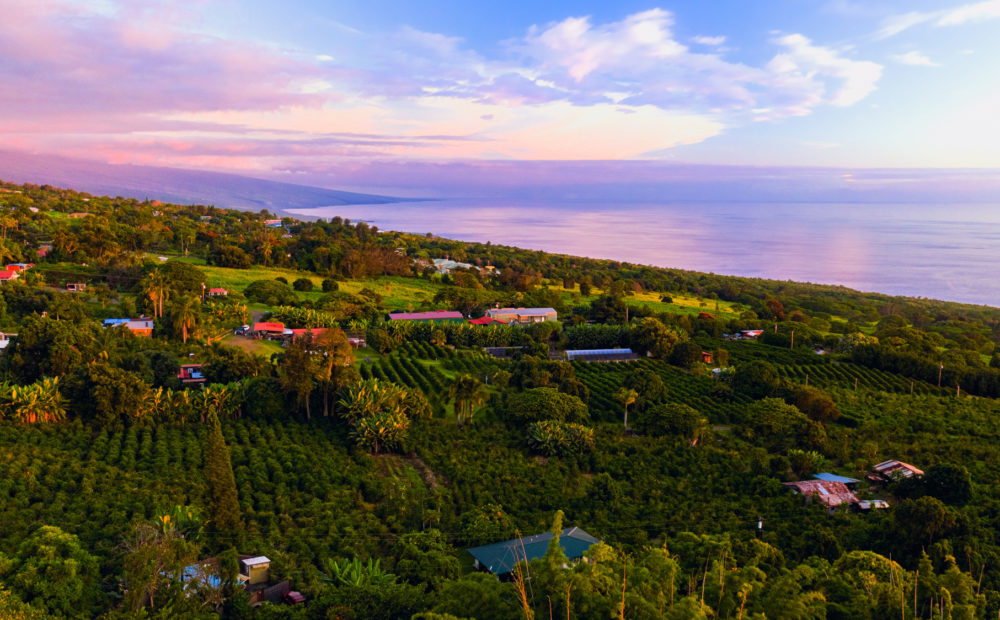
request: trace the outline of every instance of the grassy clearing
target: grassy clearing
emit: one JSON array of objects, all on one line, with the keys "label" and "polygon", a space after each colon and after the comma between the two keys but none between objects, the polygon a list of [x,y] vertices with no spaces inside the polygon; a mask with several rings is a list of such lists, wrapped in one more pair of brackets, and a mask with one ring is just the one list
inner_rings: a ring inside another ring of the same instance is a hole
[{"label": "grassy clearing", "polygon": [[[740,304],[688,295],[671,295],[672,303],[665,303],[660,300],[662,296],[659,292],[647,291],[625,297],[626,304],[632,307],[648,306],[653,312],[662,313],[697,315],[701,312],[708,312],[719,318],[738,318],[743,309]],[[585,296],[580,295],[578,284],[571,289],[549,283],[549,288],[563,295],[564,303],[568,306],[588,305],[606,292],[595,287],[591,291],[591,295]]]},{"label": "grassy clearing", "polygon": [[282,352],[282,346],[278,343],[274,341],[262,340],[257,340],[241,336],[231,335],[223,339],[222,343],[229,346],[234,346],[242,349],[248,353],[268,358],[274,353]]}]

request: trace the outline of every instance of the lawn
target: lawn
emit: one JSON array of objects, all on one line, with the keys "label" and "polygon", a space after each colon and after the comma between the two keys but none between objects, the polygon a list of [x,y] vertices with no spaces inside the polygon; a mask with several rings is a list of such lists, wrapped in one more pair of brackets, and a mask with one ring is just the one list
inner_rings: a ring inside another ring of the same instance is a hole
[{"label": "lawn", "polygon": [[[671,295],[672,303],[665,303],[661,301],[662,294],[655,292],[642,292],[625,297],[626,304],[631,307],[637,307],[648,306],[653,312],[662,313],[697,315],[701,312],[707,312],[723,319],[738,318],[743,309],[740,304],[688,295]],[[580,296],[578,285],[571,289],[549,283],[549,288],[563,295],[564,303],[568,306],[588,305],[604,293],[600,288],[592,288],[590,296]]]},{"label": "lawn", "polygon": [[240,348],[250,354],[262,356],[269,359],[272,354],[280,352],[284,349],[278,342],[266,340],[257,340],[243,336],[231,335],[222,340],[223,344]]}]

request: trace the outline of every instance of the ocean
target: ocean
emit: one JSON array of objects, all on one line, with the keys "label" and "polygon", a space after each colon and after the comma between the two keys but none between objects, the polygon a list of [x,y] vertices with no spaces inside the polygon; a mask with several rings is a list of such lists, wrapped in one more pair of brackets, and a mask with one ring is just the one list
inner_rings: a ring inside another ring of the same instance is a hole
[{"label": "ocean", "polygon": [[1000,253],[1000,205],[968,204],[950,205],[794,203],[698,203],[628,204],[509,200],[453,200],[295,209],[291,213],[324,218],[339,216],[376,225],[379,229],[432,234],[468,241],[490,242],[552,252],[730,275],[842,285],[859,290],[1000,306],[1000,278],[996,277]]}]

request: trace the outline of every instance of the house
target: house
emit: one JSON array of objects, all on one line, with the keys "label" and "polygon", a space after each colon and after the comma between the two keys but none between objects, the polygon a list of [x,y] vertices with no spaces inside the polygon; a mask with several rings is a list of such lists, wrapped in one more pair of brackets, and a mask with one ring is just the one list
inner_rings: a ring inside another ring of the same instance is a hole
[{"label": "house", "polygon": [[126,318],[109,318],[103,320],[103,327],[107,328],[106,327],[122,325],[128,323],[130,319]]},{"label": "house", "polygon": [[[480,267],[468,263],[455,261],[447,258],[433,258],[431,264],[437,273],[444,274],[449,274],[455,269],[460,269],[482,271]],[[488,269],[492,270],[492,266]]]},{"label": "house", "polygon": [[78,283],[67,283],[66,288],[67,292],[82,292],[86,289],[87,283],[82,283],[76,282]]},{"label": "house", "polygon": [[130,330],[134,335],[144,337],[151,337],[154,326],[154,321],[151,319],[130,319],[124,324],[126,328]]},{"label": "house", "polygon": [[0,282],[16,280],[19,276],[18,271],[4,270],[0,270]]},{"label": "house", "polygon": [[855,504],[859,501],[852,491],[842,482],[833,482],[822,480],[809,480],[784,483],[784,485],[805,496],[808,502],[814,499],[826,506],[830,514],[843,504]]},{"label": "house", "polygon": [[348,337],[348,342],[353,348],[357,349],[366,347],[366,341],[364,337]]},{"label": "house", "polygon": [[484,347],[483,349],[486,354],[492,357],[500,359],[511,359],[516,353],[524,348],[523,346],[505,346],[501,347]]},{"label": "house", "polygon": [[285,328],[282,322],[258,322],[253,325],[251,332],[252,337],[259,339],[281,339],[285,334]]},{"label": "house", "polygon": [[[518,563],[544,557],[553,534],[549,532],[468,549],[469,553],[475,558],[474,567],[479,570],[483,570],[499,576],[510,574]],[[590,547],[600,541],[577,526],[561,530],[559,544],[569,561],[579,561]]]},{"label": "house", "polygon": [[844,484],[849,489],[853,491],[860,480],[829,473],[819,473],[814,475],[814,479],[830,482],[838,482]]},{"label": "house", "polygon": [[273,228],[280,228],[282,225],[282,219],[268,219],[263,222],[266,227]]},{"label": "house", "polygon": [[875,509],[886,509],[890,507],[887,501],[882,499],[873,499],[871,500],[860,500],[855,506],[857,510],[866,512]]},{"label": "house", "polygon": [[505,321],[509,323],[515,323],[524,325],[549,321],[558,321],[557,312],[552,308],[494,308],[487,311],[488,317]]},{"label": "house", "polygon": [[208,296],[211,297],[224,296],[222,297],[228,296],[229,293],[227,289],[223,288],[212,288],[208,290]]},{"label": "house", "polygon": [[763,334],[763,330],[742,330],[737,334],[740,339],[745,339],[756,340],[759,336]]},{"label": "house", "polygon": [[9,345],[13,337],[14,337],[18,334],[12,334],[0,333],[0,351],[6,349]]},{"label": "house", "polygon": [[905,478],[909,478],[915,475],[923,475],[923,471],[907,463],[893,459],[878,464],[873,467],[874,471],[868,478],[874,482],[887,482],[898,477]]},{"label": "house", "polygon": [[[239,555],[239,572],[237,576],[238,584],[242,586],[248,596],[250,604],[255,607],[265,602],[293,604],[300,603],[306,599],[296,592],[296,596],[288,597],[293,593],[290,588],[290,581],[286,580],[276,583],[271,582],[269,567],[270,559],[264,556]],[[223,584],[220,576],[219,559],[214,557],[193,564],[184,569],[182,579],[185,588],[195,583],[215,589],[221,588]]]},{"label": "house", "polygon": [[708,364],[713,364],[713,354],[710,352],[702,351],[701,354],[703,363]]},{"label": "house", "polygon": [[202,364],[186,364],[180,366],[180,370],[178,377],[182,383],[186,384],[205,383],[206,380],[201,371]]},{"label": "house", "polygon": [[15,263],[6,265],[6,270],[19,272],[20,273],[26,271],[31,268],[35,265],[33,263]]},{"label": "house", "polygon": [[487,326],[488,325],[505,325],[509,324],[507,321],[490,317],[485,317],[474,319],[470,319],[468,322],[473,325]]},{"label": "house", "polygon": [[697,316],[698,319],[705,319],[714,320],[715,318],[713,314],[706,312],[700,312]]},{"label": "house", "polygon": [[619,348],[615,349],[602,349],[568,350],[565,351],[566,356],[569,361],[579,360],[585,362],[608,362],[631,361],[639,359],[638,355],[632,352],[631,348]]},{"label": "house", "polygon": [[465,317],[458,311],[436,310],[432,311],[411,313],[405,312],[397,312],[388,314],[387,318],[391,321],[410,321],[440,323],[454,323],[465,322]]},{"label": "house", "polygon": [[45,258],[49,252],[51,252],[53,248],[53,245],[49,243],[40,243],[37,249],[37,253],[40,258]]},{"label": "house", "polygon": [[314,340],[320,335],[326,331],[327,331],[327,328],[306,328],[304,329],[291,329],[291,338],[293,341],[298,338],[306,335],[306,333],[311,333]]}]

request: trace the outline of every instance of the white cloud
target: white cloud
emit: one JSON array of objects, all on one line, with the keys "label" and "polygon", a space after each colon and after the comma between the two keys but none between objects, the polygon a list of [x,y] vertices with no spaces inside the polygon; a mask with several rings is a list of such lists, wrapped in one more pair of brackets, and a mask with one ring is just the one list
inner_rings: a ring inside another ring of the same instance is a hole
[{"label": "white cloud", "polygon": [[937,21],[935,25],[944,26],[959,25],[968,22],[1000,18],[1000,0],[988,0],[986,1],[963,5],[951,10],[943,12]]},{"label": "white cloud", "polygon": [[787,48],[786,52],[776,56],[768,63],[768,67],[778,80],[802,94],[802,105],[825,103],[841,106],[853,105],[872,92],[881,76],[883,66],[870,61],[858,61],[847,58],[831,48],[815,45],[805,36],[796,34],[781,37],[776,41]]},{"label": "white cloud", "polygon": [[726,36],[698,36],[692,37],[692,41],[702,45],[711,46],[719,46],[724,44],[726,40]]},{"label": "white cloud", "polygon": [[911,51],[904,54],[891,55],[891,59],[895,62],[901,64],[915,66],[937,67],[941,65],[933,61],[923,54],[917,51]]},{"label": "white cloud", "polygon": [[882,27],[876,34],[876,38],[889,38],[919,24],[932,22],[935,27],[956,26],[971,22],[983,21],[1000,18],[1000,0],[986,0],[979,2],[966,4],[944,10],[921,12],[910,12],[903,14],[891,16],[884,21]]}]

